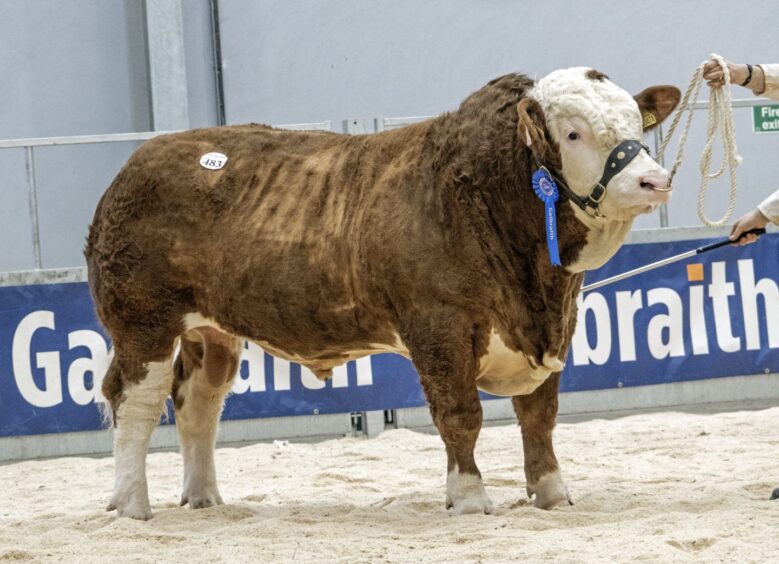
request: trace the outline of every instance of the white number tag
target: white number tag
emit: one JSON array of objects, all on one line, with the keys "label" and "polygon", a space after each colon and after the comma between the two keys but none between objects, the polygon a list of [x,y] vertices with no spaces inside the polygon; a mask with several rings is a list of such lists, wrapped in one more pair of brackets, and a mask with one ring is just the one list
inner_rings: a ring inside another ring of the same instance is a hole
[{"label": "white number tag", "polygon": [[223,168],[228,160],[227,156],[221,153],[215,152],[211,152],[202,156],[199,161],[201,166],[207,169],[213,170],[217,170]]}]

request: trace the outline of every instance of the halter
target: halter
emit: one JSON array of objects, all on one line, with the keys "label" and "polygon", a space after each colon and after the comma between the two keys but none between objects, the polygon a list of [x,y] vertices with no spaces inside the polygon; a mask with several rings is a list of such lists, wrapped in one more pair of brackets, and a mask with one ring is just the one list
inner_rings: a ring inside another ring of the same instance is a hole
[{"label": "halter", "polygon": [[[606,188],[610,180],[620,172],[644,149],[652,157],[649,149],[641,140],[627,140],[618,144],[611,152],[605,164],[603,175],[591,190],[588,196],[583,198],[576,194],[559,175],[555,174],[544,166],[538,166],[550,175],[561,190],[576,205],[592,217],[604,217],[598,208],[606,194]],[[592,207],[592,213],[588,209]]]}]

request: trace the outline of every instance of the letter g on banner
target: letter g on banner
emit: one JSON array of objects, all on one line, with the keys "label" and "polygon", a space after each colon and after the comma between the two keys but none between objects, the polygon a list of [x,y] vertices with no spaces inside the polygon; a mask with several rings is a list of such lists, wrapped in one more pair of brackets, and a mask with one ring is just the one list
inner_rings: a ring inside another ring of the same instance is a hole
[{"label": "letter g on banner", "polygon": [[60,357],[59,352],[36,352],[36,368],[44,370],[45,383],[43,388],[39,388],[34,381],[30,359],[30,353],[33,334],[39,329],[55,329],[53,311],[41,310],[30,313],[24,317],[15,330],[12,347],[12,357],[14,376],[19,391],[25,400],[37,407],[51,407],[62,402],[62,387]]}]

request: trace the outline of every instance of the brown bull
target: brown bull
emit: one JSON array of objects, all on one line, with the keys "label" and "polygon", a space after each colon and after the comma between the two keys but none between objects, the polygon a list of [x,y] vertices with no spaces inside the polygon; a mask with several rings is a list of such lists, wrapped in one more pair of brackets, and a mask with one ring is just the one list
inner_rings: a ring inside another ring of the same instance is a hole
[{"label": "brown bull", "polygon": [[[473,453],[483,416],[476,389],[512,396],[522,430],[528,491],[540,508],[569,500],[552,447],[559,378],[575,324],[577,296],[585,269],[598,267],[618,249],[637,214],[653,209],[666,198],[667,173],[643,152],[609,182],[599,202],[581,207],[600,177],[614,146],[641,136],[642,122],[659,123],[673,108],[680,96],[674,87],[652,87],[633,99],[594,70],[571,69],[553,73],[536,84],[520,74],[498,78],[466,99],[456,111],[394,131],[364,136],[279,131],[259,124],[205,129],[158,137],[137,149],[98,204],[86,249],[90,285],[99,316],[112,336],[116,352],[102,386],[114,414],[116,479],[111,505],[121,515],[144,519],[151,517],[145,470],[147,446],[168,394],[173,396],[184,464],[183,502],[197,508],[222,503],[216,482],[213,454],[220,410],[238,366],[242,339],[250,339],[274,354],[301,363],[323,379],[348,359],[389,350],[408,356],[416,367],[448,457],[447,503],[456,513],[491,511]],[[542,163],[567,182],[556,208],[561,266],[552,266],[547,249],[544,206],[531,189],[531,174]]]}]

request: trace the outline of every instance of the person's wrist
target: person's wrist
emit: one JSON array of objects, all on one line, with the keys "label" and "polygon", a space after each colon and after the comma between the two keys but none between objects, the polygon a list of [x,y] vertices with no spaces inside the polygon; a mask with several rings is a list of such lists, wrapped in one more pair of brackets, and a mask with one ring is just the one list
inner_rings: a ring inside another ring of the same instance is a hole
[{"label": "person's wrist", "polygon": [[758,228],[762,228],[766,226],[770,221],[766,214],[758,207],[754,211],[754,218]]},{"label": "person's wrist", "polygon": [[753,70],[753,78],[748,86],[752,91],[756,95],[762,95],[765,91],[766,88],[765,83],[765,72],[761,64],[755,64]]},{"label": "person's wrist", "polygon": [[748,77],[748,68],[746,64],[738,64],[732,63],[729,68],[730,76],[730,80],[731,84],[741,85]]}]

